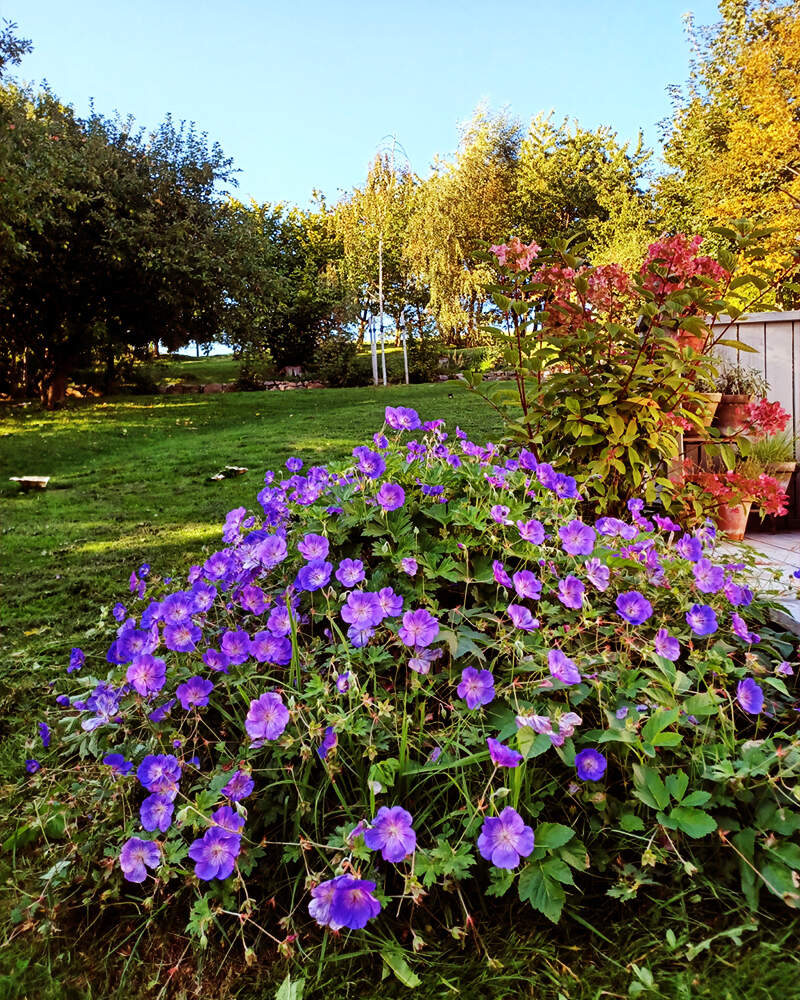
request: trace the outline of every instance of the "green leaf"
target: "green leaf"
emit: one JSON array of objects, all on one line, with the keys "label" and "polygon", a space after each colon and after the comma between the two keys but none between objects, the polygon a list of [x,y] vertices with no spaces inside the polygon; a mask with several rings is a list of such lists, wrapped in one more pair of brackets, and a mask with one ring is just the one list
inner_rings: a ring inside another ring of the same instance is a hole
[{"label": "green leaf", "polygon": [[414,989],[421,984],[421,980],[413,971],[410,967],[402,951],[398,949],[390,948],[386,948],[381,951],[381,956],[384,962],[399,981],[405,986],[410,989]]},{"label": "green leaf", "polygon": [[678,828],[692,838],[698,839],[709,834],[717,829],[717,822],[712,816],[700,809],[680,805],[673,808],[670,813],[670,817],[677,823]]},{"label": "green leaf", "polygon": [[675,723],[679,714],[679,710],[675,707],[674,709],[657,711],[642,728],[641,735],[643,742],[654,744],[654,737]]},{"label": "green leaf", "polygon": [[555,850],[569,842],[575,836],[575,831],[569,827],[562,824],[545,822],[536,827],[534,835],[534,841],[537,848],[543,848],[547,850]]},{"label": "green leaf", "polygon": [[665,784],[672,798],[679,802],[683,799],[685,793],[688,786],[689,779],[686,773],[682,771],[678,771],[669,775],[666,779]]},{"label": "green leaf", "polygon": [[627,832],[644,831],[645,827],[643,820],[638,816],[633,813],[628,812],[621,815],[619,819],[620,828]]},{"label": "green leaf", "polygon": [[303,1000],[305,979],[292,980],[289,972],[286,977],[279,988],[275,996],[275,1000]]},{"label": "green leaf", "polygon": [[648,806],[662,810],[668,807],[670,797],[663,782],[655,770],[644,765],[637,765],[633,766],[635,794]]},{"label": "green leaf", "polygon": [[687,715],[691,715],[700,718],[710,716],[717,713],[721,699],[709,692],[693,695],[683,702],[683,708]]},{"label": "green leaf", "polygon": [[519,877],[518,890],[520,900],[529,902],[532,907],[540,912],[555,924],[559,921],[566,898],[566,894],[561,884],[553,877],[545,872],[541,863],[537,862],[525,868]]}]

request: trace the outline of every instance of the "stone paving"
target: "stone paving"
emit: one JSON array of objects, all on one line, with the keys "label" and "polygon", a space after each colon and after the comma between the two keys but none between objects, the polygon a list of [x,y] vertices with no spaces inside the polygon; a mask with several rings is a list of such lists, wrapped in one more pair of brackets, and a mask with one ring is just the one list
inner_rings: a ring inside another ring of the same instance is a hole
[{"label": "stone paving", "polygon": [[758,532],[746,535],[743,543],[724,543],[718,547],[717,553],[733,556],[744,547],[748,549],[757,562],[753,572],[753,588],[766,595],[773,596],[783,608],[783,612],[775,612],[776,621],[800,636],[800,580],[793,576],[794,572],[800,569],[800,531],[788,531],[774,534]]}]

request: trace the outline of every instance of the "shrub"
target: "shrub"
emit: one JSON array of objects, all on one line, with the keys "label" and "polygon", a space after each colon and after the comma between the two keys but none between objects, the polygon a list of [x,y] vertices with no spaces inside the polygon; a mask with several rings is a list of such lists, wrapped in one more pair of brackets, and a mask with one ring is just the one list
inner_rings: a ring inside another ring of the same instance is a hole
[{"label": "shrub", "polygon": [[[586,492],[608,513],[619,514],[628,498],[638,494],[670,504],[675,488],[666,471],[680,453],[680,430],[687,425],[703,433],[698,417],[699,391],[716,375],[711,349],[718,345],[753,350],[726,335],[741,310],[735,302],[745,289],[754,289],[754,301],[781,277],[760,268],[757,242],[765,234],[741,220],[736,231],[724,231],[734,249],[721,251],[719,262],[697,254],[701,239],[678,235],[654,242],[639,273],[629,274],[615,264],[593,267],[557,241],[544,249],[515,240],[492,248],[500,276],[492,298],[504,321],[493,332],[515,377],[513,383],[484,383],[477,372],[468,377],[471,387],[486,397],[506,417],[510,433],[540,458],[577,475]],[[733,464],[731,451],[724,442],[716,447],[727,465]]]},{"label": "shrub", "polygon": [[[553,921],[589,891],[630,900],[642,885],[672,887],[675,880],[738,882],[753,908],[764,891],[794,906],[798,900],[800,806],[793,791],[799,769],[792,648],[765,623],[766,608],[748,589],[741,562],[713,563],[714,529],[707,525],[693,535],[632,499],[625,519],[587,517],[572,479],[523,451],[507,455],[491,444],[480,446],[400,406],[386,409],[386,426],[344,466],[306,468],[290,457],[284,477],[268,472],[258,514],[239,508],[227,514],[220,548],[191,569],[186,582],[161,580],[145,565],[130,576],[131,599],[113,609],[120,626],[104,660],[74,650],[57,698],[64,707],[39,770],[31,775],[30,827],[73,810],[79,817],[65,850],[74,863],[76,844],[91,874],[81,890],[94,909],[141,897],[146,911],[190,909],[188,929],[200,941],[225,921],[248,942],[265,930],[285,953],[322,935],[310,919],[331,929],[377,927],[377,948],[399,913],[417,943],[426,924],[462,934],[482,896],[514,895]],[[59,848],[52,846],[47,863],[59,866]]]},{"label": "shrub", "polygon": [[358,349],[355,341],[343,334],[331,334],[320,341],[317,345],[311,370],[315,377],[332,387],[349,387],[368,384],[362,367],[358,362]]}]

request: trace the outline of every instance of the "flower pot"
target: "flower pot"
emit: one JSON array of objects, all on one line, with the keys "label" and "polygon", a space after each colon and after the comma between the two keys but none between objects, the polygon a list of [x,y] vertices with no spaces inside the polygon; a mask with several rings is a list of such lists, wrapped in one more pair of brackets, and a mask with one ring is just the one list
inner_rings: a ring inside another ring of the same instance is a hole
[{"label": "flower pot", "polygon": [[703,393],[701,400],[687,402],[683,408],[696,415],[701,421],[704,428],[707,428],[711,426],[718,408],[719,404],[723,397],[721,393],[713,392],[715,393]]},{"label": "flower pot", "polygon": [[707,340],[707,336],[698,336],[690,333],[684,330],[678,330],[676,339],[681,348],[691,347],[696,353],[703,353]]},{"label": "flower pot", "polygon": [[713,425],[718,428],[724,436],[733,437],[740,433],[748,424],[748,407],[752,399],[752,395],[735,395],[723,394],[719,402],[714,416]]},{"label": "flower pot", "polygon": [[717,509],[716,518],[718,528],[729,540],[740,541],[744,538],[747,522],[752,504],[751,499],[732,505],[722,505]]},{"label": "flower pot", "polygon": [[767,466],[766,473],[776,479],[782,490],[787,491],[793,474],[797,466],[796,461],[787,462],[773,463]]}]

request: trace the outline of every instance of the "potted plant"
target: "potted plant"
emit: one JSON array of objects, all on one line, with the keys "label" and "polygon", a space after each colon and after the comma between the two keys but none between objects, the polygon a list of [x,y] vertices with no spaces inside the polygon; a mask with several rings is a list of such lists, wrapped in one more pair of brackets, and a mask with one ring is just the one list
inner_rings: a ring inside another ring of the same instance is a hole
[{"label": "potted plant", "polygon": [[704,428],[709,428],[712,424],[719,404],[722,398],[722,393],[716,390],[715,382],[701,374],[696,379],[694,389],[696,396],[683,404],[683,408],[693,414],[701,423]]},{"label": "potted plant", "polygon": [[760,464],[768,475],[775,478],[779,483],[782,489],[786,490],[797,465],[795,457],[796,437],[790,431],[768,434],[752,443],[750,449],[750,457]]},{"label": "potted plant", "polygon": [[734,437],[745,429],[748,423],[748,407],[755,397],[764,398],[769,388],[763,375],[756,369],[737,366],[723,367],[716,380],[716,388],[722,395],[715,414],[714,423],[724,437]]},{"label": "potted plant", "polygon": [[750,511],[753,506],[758,506],[763,514],[774,514],[780,516],[786,513],[787,494],[775,478],[766,474],[755,459],[739,460],[733,468],[723,472],[695,471],[687,478],[687,482],[696,485],[710,500],[711,511],[719,529],[729,540],[738,541],[743,540]]}]

